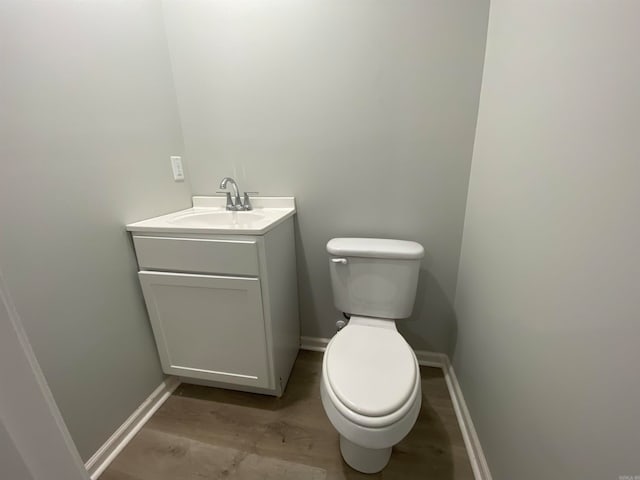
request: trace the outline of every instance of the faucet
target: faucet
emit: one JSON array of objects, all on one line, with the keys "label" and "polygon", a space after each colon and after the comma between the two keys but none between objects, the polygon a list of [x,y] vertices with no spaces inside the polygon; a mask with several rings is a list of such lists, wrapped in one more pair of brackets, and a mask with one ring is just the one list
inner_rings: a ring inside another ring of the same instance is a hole
[{"label": "faucet", "polygon": [[233,200],[230,192],[226,191],[217,193],[226,193],[226,210],[237,211],[245,211],[252,210],[253,208],[250,201],[249,194],[255,194],[258,192],[244,192],[244,203],[241,199],[237,183],[232,177],[224,177],[220,184],[220,189],[226,189],[228,183],[230,184],[233,191]]},{"label": "faucet", "polygon": [[226,189],[229,182],[234,194],[234,201],[232,201],[230,192],[225,192],[227,195],[227,201],[226,210],[239,210],[243,209],[238,187],[237,182],[233,178],[229,177],[224,177],[220,184],[220,189]]}]

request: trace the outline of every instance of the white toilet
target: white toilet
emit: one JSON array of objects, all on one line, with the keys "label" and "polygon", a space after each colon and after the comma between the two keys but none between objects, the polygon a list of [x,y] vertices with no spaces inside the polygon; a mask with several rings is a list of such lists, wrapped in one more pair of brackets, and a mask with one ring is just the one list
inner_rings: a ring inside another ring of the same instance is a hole
[{"label": "white toilet", "polygon": [[355,238],[334,238],[327,243],[327,250],[330,255],[330,270],[335,307],[351,316],[348,325],[335,335],[328,345],[324,355],[321,388],[322,403],[331,422],[340,435],[340,447],[343,458],[353,469],[366,473],[377,473],[388,464],[393,446],[407,435],[416,421],[421,405],[420,371],[414,352],[396,329],[395,320],[409,317],[413,309],[421,257],[425,256],[423,246],[414,242],[385,239]]}]

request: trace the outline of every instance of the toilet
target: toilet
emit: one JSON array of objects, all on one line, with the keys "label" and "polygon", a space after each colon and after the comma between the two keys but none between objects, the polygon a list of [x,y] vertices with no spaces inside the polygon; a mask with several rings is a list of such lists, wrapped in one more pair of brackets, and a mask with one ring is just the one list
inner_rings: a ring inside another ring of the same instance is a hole
[{"label": "toilet", "polygon": [[397,330],[395,320],[409,317],[413,309],[421,259],[424,255],[424,248],[416,242],[387,239],[357,238],[333,238],[327,245],[334,302],[336,308],[350,317],[349,323],[333,337],[327,346],[323,360],[321,388],[322,403],[329,420],[340,435],[340,449],[345,462],[356,470],[365,473],[380,472],[389,462],[393,445],[397,444],[409,433],[416,421],[421,405],[420,373],[415,353]]}]

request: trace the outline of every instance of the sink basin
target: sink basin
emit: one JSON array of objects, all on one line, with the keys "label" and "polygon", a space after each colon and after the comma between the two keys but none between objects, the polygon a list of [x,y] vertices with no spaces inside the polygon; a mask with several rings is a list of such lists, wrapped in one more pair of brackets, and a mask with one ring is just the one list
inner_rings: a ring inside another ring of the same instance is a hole
[{"label": "sink basin", "polygon": [[265,214],[241,211],[216,211],[214,212],[198,212],[185,214],[172,218],[168,222],[179,226],[190,227],[202,227],[243,226],[250,227],[265,219]]},{"label": "sink basin", "polygon": [[131,232],[150,233],[184,234],[188,233],[203,234],[262,235],[295,214],[295,199],[291,197],[252,197],[253,211],[226,211],[226,197],[220,197],[193,197],[193,207],[183,210],[129,224],[125,227]]}]

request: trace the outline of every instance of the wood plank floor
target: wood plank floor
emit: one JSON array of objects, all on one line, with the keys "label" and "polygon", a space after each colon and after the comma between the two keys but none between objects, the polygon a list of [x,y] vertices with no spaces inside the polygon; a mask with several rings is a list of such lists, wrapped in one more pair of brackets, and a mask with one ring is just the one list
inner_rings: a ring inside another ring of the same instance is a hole
[{"label": "wood plank floor", "polygon": [[257,479],[290,480],[397,479],[472,480],[473,474],[441,369],[421,367],[423,401],[418,421],[409,435],[395,447],[389,464],[380,474],[366,475],[354,471],[343,462],[339,450],[338,435],[324,413],[319,394],[322,353],[300,351],[287,390],[281,398],[182,384],[141,430],[101,476],[99,480],[148,480]]}]

